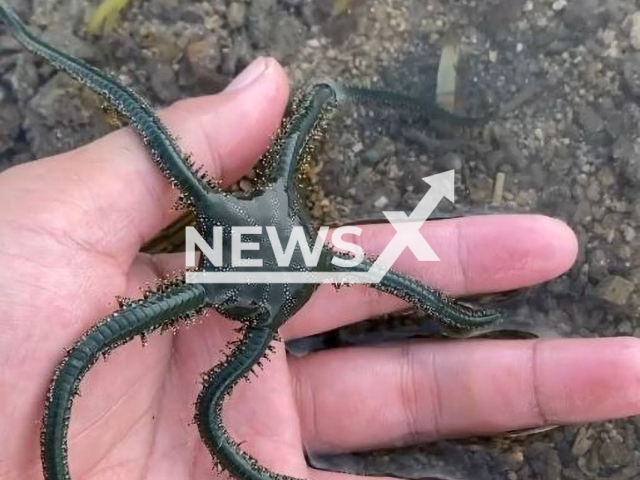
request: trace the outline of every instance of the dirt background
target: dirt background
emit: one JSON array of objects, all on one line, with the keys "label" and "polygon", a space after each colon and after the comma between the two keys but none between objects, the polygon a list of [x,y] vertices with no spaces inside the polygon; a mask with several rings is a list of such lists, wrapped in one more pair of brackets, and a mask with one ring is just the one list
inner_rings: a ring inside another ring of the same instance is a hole
[{"label": "dirt background", "polygon": [[[457,168],[457,207],[445,206],[439,214],[456,215],[477,212],[540,212],[568,221],[580,236],[580,259],[568,274],[553,282],[509,297],[503,302],[511,317],[505,328],[558,336],[640,335],[639,248],[640,201],[636,197],[640,183],[640,1],[630,0],[359,0],[336,16],[333,0],[268,0],[222,1],[133,0],[116,28],[96,38],[86,34],[85,23],[99,2],[76,0],[25,0],[9,2],[54,45],[104,68],[161,107],[184,97],[218,92],[257,55],[272,55],[286,66],[295,87],[326,77],[345,83],[384,87],[427,98],[433,95],[442,42],[449,38],[461,38],[456,110],[464,114],[500,113],[494,120],[476,129],[426,125],[401,115],[356,107],[347,108],[329,136],[318,177],[330,201],[334,219],[351,220],[379,214],[381,209],[412,209],[426,190],[420,178],[450,168]],[[316,466],[412,478],[520,479],[571,480],[640,478],[640,419],[561,428],[525,437],[445,442],[386,452],[310,459]],[[96,96],[21,49],[9,36],[0,35],[0,169],[79,146],[112,130]],[[399,338],[378,328],[357,327],[306,341],[291,348],[305,349]],[[400,335],[432,334],[411,316],[399,318]],[[494,199],[497,174],[505,174],[505,190]]]}]

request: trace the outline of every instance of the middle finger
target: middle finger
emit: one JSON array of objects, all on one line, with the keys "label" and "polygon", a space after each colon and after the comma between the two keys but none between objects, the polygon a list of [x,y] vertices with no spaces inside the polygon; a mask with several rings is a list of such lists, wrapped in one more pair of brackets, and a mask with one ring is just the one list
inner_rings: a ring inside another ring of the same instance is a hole
[{"label": "middle finger", "polygon": [[558,424],[579,423],[640,414],[640,341],[632,338],[610,338],[606,339],[555,339],[528,341],[491,341],[485,340],[444,342],[415,341],[380,347],[363,347],[328,350],[300,358],[290,358],[290,364],[304,443],[309,450],[320,453],[364,450],[397,446],[440,438],[487,434]]}]

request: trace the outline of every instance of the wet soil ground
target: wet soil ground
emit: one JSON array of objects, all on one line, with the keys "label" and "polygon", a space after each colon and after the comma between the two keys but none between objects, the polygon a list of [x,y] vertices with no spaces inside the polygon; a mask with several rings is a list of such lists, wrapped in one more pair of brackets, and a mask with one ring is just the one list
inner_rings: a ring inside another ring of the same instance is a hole
[{"label": "wet soil ground", "polygon": [[[381,210],[412,209],[424,194],[423,176],[454,168],[458,171],[456,207],[443,207],[442,216],[483,212],[538,212],[564,219],[580,237],[580,258],[570,272],[555,281],[509,298],[504,307],[511,310],[509,328],[543,335],[582,336],[640,335],[640,248],[640,201],[636,197],[640,183],[640,3],[636,0],[357,0],[338,16],[332,0],[266,0],[222,1],[133,0],[116,28],[94,39],[86,34],[86,21],[99,2],[76,0],[20,0],[11,3],[54,44],[111,72],[161,107],[181,98],[218,92],[257,55],[272,55],[286,66],[295,87],[326,77],[345,83],[388,88],[423,97],[433,96],[443,41],[461,39],[456,110],[468,115],[499,114],[481,127],[468,129],[421,123],[401,115],[350,106],[329,134],[318,180],[330,200],[329,217],[341,221],[377,216]],[[640,419],[633,419],[562,428],[531,436],[437,443],[387,452],[311,459],[316,465],[336,469],[413,478],[438,475],[445,478],[578,480],[597,479],[627,480],[640,478]],[[84,88],[22,50],[10,37],[0,34],[0,168],[75,148],[112,130],[98,99]],[[353,344],[386,338],[375,325],[342,330],[298,347]],[[505,174],[504,192],[495,192],[497,174]],[[393,321],[416,325],[415,316]]]}]

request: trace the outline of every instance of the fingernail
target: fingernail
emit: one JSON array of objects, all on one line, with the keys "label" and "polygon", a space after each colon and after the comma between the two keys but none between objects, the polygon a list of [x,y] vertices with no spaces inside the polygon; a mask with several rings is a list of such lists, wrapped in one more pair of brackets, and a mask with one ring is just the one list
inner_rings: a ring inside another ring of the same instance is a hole
[{"label": "fingernail", "polygon": [[231,91],[238,90],[245,87],[250,84],[262,75],[266,70],[268,66],[267,58],[259,57],[249,65],[226,87],[225,91]]}]

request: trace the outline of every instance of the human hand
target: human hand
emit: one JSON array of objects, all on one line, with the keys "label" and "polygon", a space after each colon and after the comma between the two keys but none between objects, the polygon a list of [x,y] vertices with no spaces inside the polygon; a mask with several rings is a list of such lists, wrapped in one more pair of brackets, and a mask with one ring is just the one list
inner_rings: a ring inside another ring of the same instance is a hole
[{"label": "human hand", "polygon": [[[306,466],[302,447],[319,452],[351,451],[406,444],[448,436],[498,432],[550,424],[585,422],[640,413],[640,346],[635,339],[482,341],[436,343],[425,341],[403,342],[382,348],[366,347],[326,351],[299,358],[287,358],[282,344],[256,379],[238,386],[225,406],[224,420],[234,438],[265,466],[277,472],[307,478],[349,477],[343,474],[316,471]],[[145,256],[138,249],[178,215],[170,209],[177,196],[154,166],[136,135],[127,128],[69,153],[13,168],[0,175],[0,408],[0,479],[40,479],[39,430],[45,395],[53,371],[67,348],[91,325],[117,308],[116,296],[139,297],[141,289],[183,265],[183,255]],[[72,480],[128,479],[215,479],[210,458],[191,420],[201,374],[221,359],[227,342],[235,337],[234,324],[211,311],[198,323],[174,334],[153,335],[145,348],[137,341],[116,349],[106,362],[99,362],[86,377],[73,407],[69,440]],[[551,279],[570,267],[576,255],[576,239],[562,222],[534,215],[467,218],[427,223],[421,231],[443,261],[422,269],[406,251],[395,266],[455,296],[513,289]],[[220,95],[181,101],[161,114],[182,145],[212,176],[230,184],[250,169],[279,123],[288,93],[286,77],[275,61],[263,59],[254,64],[261,75]],[[339,290],[323,285],[301,312],[281,329],[285,340],[309,335],[403,307],[403,302],[361,285]],[[366,226],[360,241],[368,253],[380,252],[395,232],[389,225]]]}]

